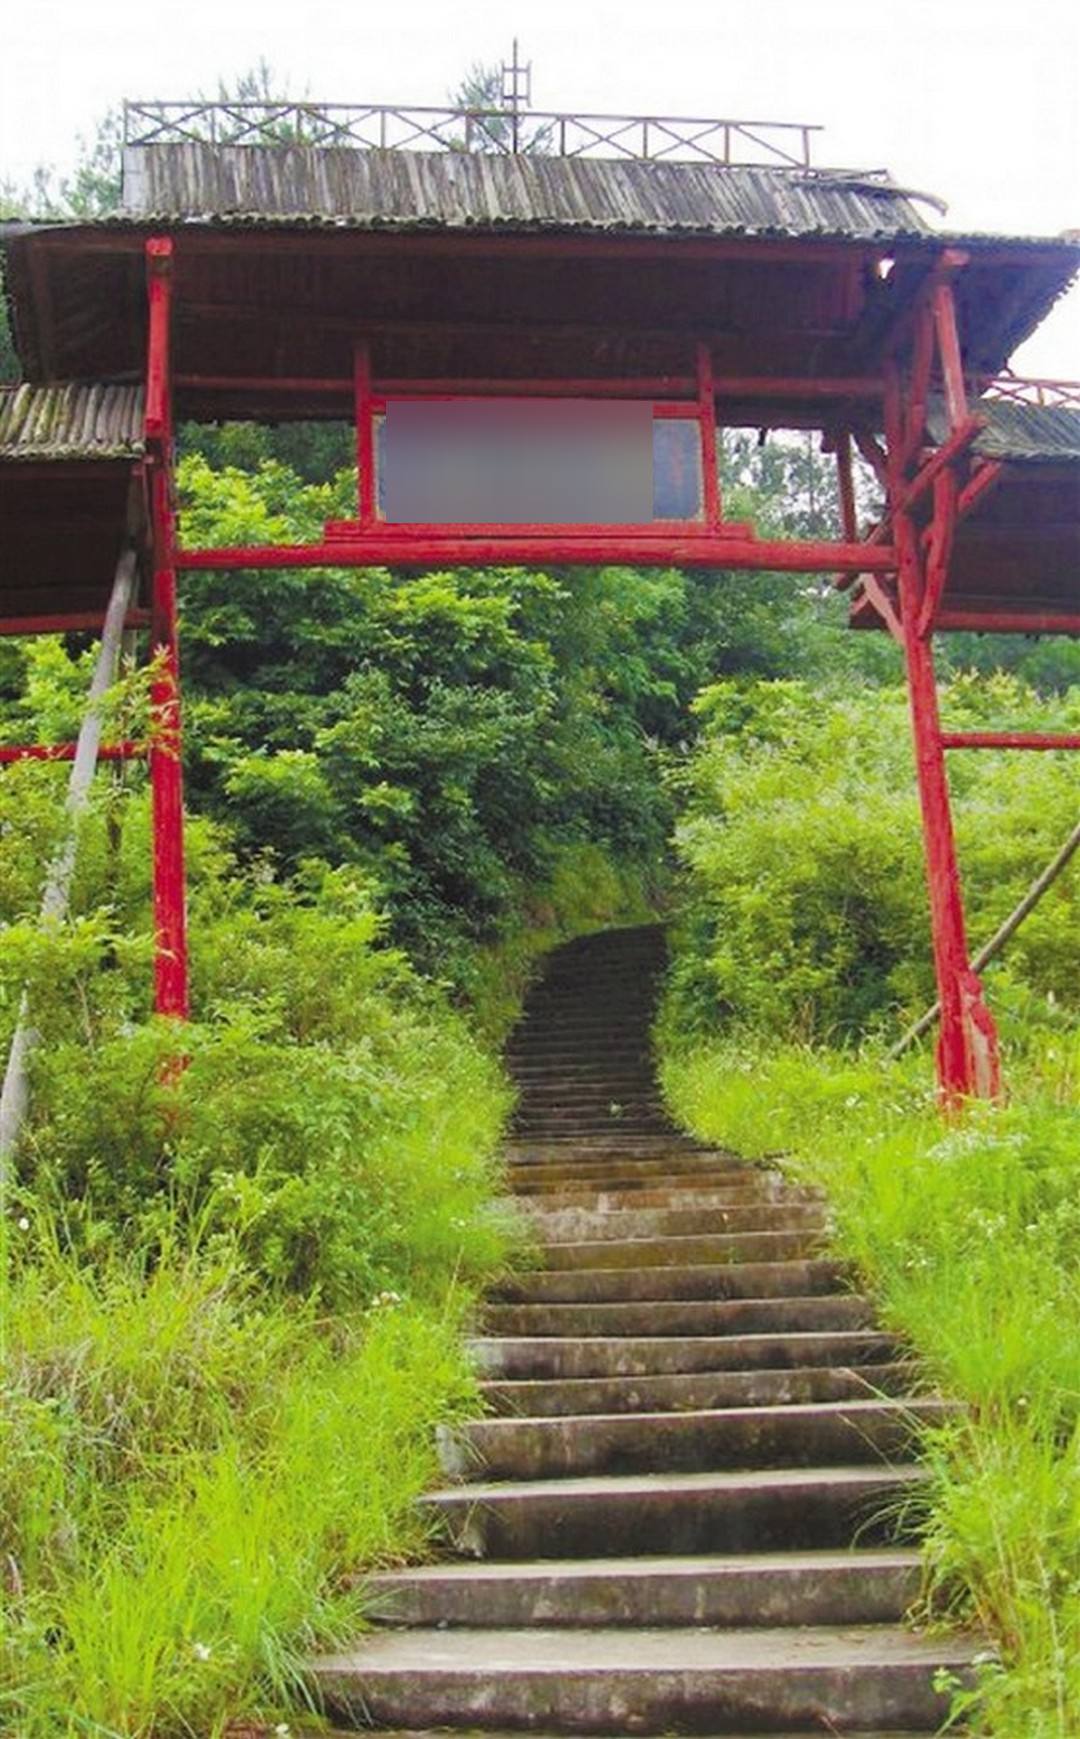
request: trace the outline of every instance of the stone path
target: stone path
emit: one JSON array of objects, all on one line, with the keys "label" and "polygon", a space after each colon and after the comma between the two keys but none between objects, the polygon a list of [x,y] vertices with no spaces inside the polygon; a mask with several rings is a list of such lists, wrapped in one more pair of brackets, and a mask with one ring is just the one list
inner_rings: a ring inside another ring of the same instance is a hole
[{"label": "stone path", "polygon": [[821,1253],[825,1220],[821,1202],[771,1171],[695,1145],[667,1123],[653,1078],[648,1036],[663,948],[659,930],[609,931],[556,950],[512,1040],[509,1061],[522,1091],[508,1177],[536,1233],[539,1262],[493,1296],[474,1347],[490,1412],[442,1443],[447,1485],[427,1498],[452,1555],[443,1562],[375,1577],[385,1628],[315,1668],[330,1711],[355,1727],[587,1734],[893,1734],[936,1731],[948,1708],[934,1681],[940,1668],[964,1677],[973,1645],[921,1636],[901,1622],[919,1587],[919,1563],[895,1518],[921,1477],[910,1453],[912,1422],[942,1416],[946,1403],[909,1395],[911,1368],[838,1264]]}]

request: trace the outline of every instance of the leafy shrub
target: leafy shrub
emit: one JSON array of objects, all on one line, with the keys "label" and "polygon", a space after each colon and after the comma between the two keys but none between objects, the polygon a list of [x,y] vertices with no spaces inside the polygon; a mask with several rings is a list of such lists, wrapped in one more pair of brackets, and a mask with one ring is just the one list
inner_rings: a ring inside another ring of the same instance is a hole
[{"label": "leafy shrub", "polygon": [[[682,810],[675,837],[687,893],[675,986],[679,1018],[706,1033],[721,1016],[764,1032],[810,1038],[865,1032],[900,1010],[921,1011],[933,997],[919,812],[912,767],[905,696],[893,689],[816,692],[800,681],[721,684],[704,691],[696,706],[703,722],[701,742],[674,779]],[[1075,786],[1067,756],[979,755],[953,757],[952,776],[958,841],[972,929],[976,942],[994,930],[1075,823]],[[1013,981],[1076,1007],[1080,998],[1080,904],[1074,884],[1063,878],[1010,945],[1007,971]],[[1080,720],[1080,691],[1048,706],[1014,679],[956,679],[942,697],[945,714],[957,726],[1021,718],[1032,724]]]}]

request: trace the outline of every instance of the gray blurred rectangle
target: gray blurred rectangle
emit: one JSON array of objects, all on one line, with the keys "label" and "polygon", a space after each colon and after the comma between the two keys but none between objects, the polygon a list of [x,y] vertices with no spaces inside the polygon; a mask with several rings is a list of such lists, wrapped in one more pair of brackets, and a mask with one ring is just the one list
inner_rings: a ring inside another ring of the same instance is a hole
[{"label": "gray blurred rectangle", "polygon": [[642,401],[552,400],[388,400],[379,438],[379,505],[388,524],[644,524],[654,517],[652,406]]}]

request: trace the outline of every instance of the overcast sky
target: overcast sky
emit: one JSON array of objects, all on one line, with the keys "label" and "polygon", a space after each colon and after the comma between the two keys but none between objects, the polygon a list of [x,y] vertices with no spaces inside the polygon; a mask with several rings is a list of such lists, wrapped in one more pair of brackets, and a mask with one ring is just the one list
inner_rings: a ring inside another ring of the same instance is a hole
[{"label": "overcast sky", "polygon": [[[440,103],[473,62],[507,59],[515,31],[533,68],[533,107],[819,122],[826,128],[815,150],[819,164],[889,168],[903,184],[938,193],[949,201],[948,227],[1053,235],[1080,226],[1080,7],[1075,0],[707,0],[621,0],[521,0],[510,7],[464,0],[402,0],[396,5],[320,0],[187,0],[156,8],[141,0],[29,0],[6,15],[0,52],[0,175],[22,183],[39,161],[69,167],[77,139],[125,97],[181,98],[216,88],[265,57],[288,94],[330,101]],[[1014,360],[1030,373],[1080,379],[1080,292],[1075,291]]]}]

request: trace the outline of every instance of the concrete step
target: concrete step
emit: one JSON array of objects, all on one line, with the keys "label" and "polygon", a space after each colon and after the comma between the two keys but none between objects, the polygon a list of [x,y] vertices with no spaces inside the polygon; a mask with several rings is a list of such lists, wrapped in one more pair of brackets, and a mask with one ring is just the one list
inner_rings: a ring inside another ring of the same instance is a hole
[{"label": "concrete step", "polygon": [[698,1239],[704,1235],[777,1230],[789,1231],[799,1227],[819,1229],[826,1224],[826,1212],[821,1202],[790,1200],[782,1196],[775,1200],[742,1202],[714,1208],[630,1208],[602,1211],[584,1208],[557,1209],[531,1208],[534,1234],[546,1243],[558,1245],[623,1240],[685,1239],[689,1234]]},{"label": "concrete step", "polygon": [[729,1556],[657,1557],[510,1563],[437,1564],[375,1574],[364,1585],[378,1622],[407,1626],[497,1627],[676,1626],[842,1625],[898,1622],[916,1599],[921,1583],[920,1558],[913,1550],[848,1550]]},{"label": "concrete step", "polygon": [[738,1371],[709,1371],[668,1375],[486,1381],[479,1386],[486,1406],[496,1416],[507,1417],[581,1416],[592,1413],[633,1415],[664,1410],[682,1412],[713,1408],[753,1407],[866,1398],[874,1394],[909,1393],[916,1370],[910,1362],[895,1361],[861,1366],[814,1366]]},{"label": "concrete step", "polygon": [[578,1269],[612,1269],[767,1262],[798,1261],[821,1253],[826,1240],[823,1227],[813,1229],[769,1230],[698,1236],[643,1238],[620,1241],[606,1239],[598,1242],[548,1244],[538,1239],[545,1267],[550,1271]]},{"label": "concrete step", "polygon": [[820,1259],[787,1261],[741,1262],[724,1261],[691,1265],[644,1264],[636,1268],[623,1267],[573,1268],[522,1272],[488,1292],[491,1301],[539,1304],[751,1297],[809,1296],[846,1290],[850,1272],[843,1263]]},{"label": "concrete step", "polygon": [[687,1158],[692,1162],[711,1159],[719,1163],[725,1162],[740,1170],[754,1169],[755,1164],[716,1146],[697,1142],[683,1133],[676,1131],[659,1141],[653,1139],[628,1141],[609,1137],[588,1140],[568,1138],[552,1143],[538,1143],[510,1141],[503,1146],[507,1161],[528,1165],[575,1160],[583,1162],[609,1161],[613,1158],[641,1161],[656,1161],[666,1166],[674,1156]]},{"label": "concrete step", "polygon": [[[354,1739],[357,1728],[328,1727],[322,1723],[315,1729],[302,1724],[292,1727],[298,1739],[347,1739]],[[852,1739],[910,1739],[910,1730],[907,1734],[875,1728],[871,1733],[862,1728],[857,1734],[849,1728]],[[445,1728],[433,1729],[410,1729],[407,1739],[445,1739],[450,1730]],[[754,1736],[744,1731],[712,1736],[703,1734],[699,1739],[761,1739],[760,1728]],[[821,1732],[811,1733],[805,1731],[798,1733],[771,1734],[771,1739],[822,1739]],[[484,1727],[485,1739],[512,1739],[508,1729],[496,1730]],[[382,1729],[383,1739],[406,1739],[405,1729]],[[550,1729],[546,1732],[531,1731],[533,1739],[564,1739],[563,1735],[553,1733]],[[633,1739],[633,1735],[625,1734],[612,1739]],[[520,1734],[515,1734],[513,1739],[520,1739]]]},{"label": "concrete step", "polygon": [[439,1430],[439,1458],[445,1476],[465,1480],[564,1478],[584,1475],[813,1466],[904,1460],[912,1455],[922,1428],[941,1424],[958,1412],[954,1405],[939,1399],[865,1400],[777,1405],[681,1412],[487,1419]]},{"label": "concrete step", "polygon": [[619,1212],[625,1209],[710,1209],[781,1200],[800,1203],[821,1201],[817,1192],[790,1184],[778,1173],[760,1172],[744,1176],[723,1174],[715,1187],[710,1187],[697,1175],[679,1182],[660,1185],[648,1179],[616,1189],[601,1188],[591,1184],[557,1184],[542,1193],[521,1194],[517,1206],[522,1213],[542,1215],[558,1210],[571,1209],[595,1213]]},{"label": "concrete step", "polygon": [[313,1662],[312,1674],[331,1714],[377,1726],[534,1729],[545,1724],[566,1733],[609,1734],[621,1731],[631,1719],[634,1733],[657,1734],[712,1728],[720,1733],[742,1723],[766,1732],[801,1724],[830,1731],[888,1725],[933,1732],[948,1714],[949,1695],[933,1688],[941,1669],[969,1678],[971,1641],[928,1639],[891,1626],[711,1631],[677,1629],[390,1631],[368,1638],[353,1650]]},{"label": "concrete step", "polygon": [[594,1192],[672,1189],[712,1190],[742,1183],[747,1179],[746,1168],[721,1162],[688,1165],[685,1159],[652,1168],[644,1162],[624,1159],[586,1166],[581,1164],[514,1166],[507,1169],[506,1180],[510,1192],[538,1198],[545,1192]]},{"label": "concrete step", "polygon": [[555,1337],[670,1336],[688,1337],[787,1332],[815,1333],[872,1327],[874,1315],[870,1300],[854,1293],[797,1298],[664,1300],[554,1305],[496,1304],[485,1307],[481,1316],[487,1333],[494,1336]]},{"label": "concrete step", "polygon": [[490,1482],[441,1488],[420,1500],[456,1552],[469,1558],[538,1559],[651,1554],[735,1553],[889,1543],[897,1539],[896,1508],[924,1479],[914,1464],[891,1467],[856,1464],[814,1469],[684,1472]]},{"label": "concrete step", "polygon": [[[621,1197],[629,1208],[636,1199],[648,1202],[651,1195],[667,1195],[670,1207],[680,1207],[686,1195],[693,1201],[696,1195],[729,1195],[744,1202],[752,1202],[764,1187],[745,1173],[727,1169],[669,1172],[638,1177],[625,1167],[612,1167],[600,1177],[544,1177],[539,1166],[532,1176],[518,1176],[508,1180],[513,1186],[513,1192],[528,1212],[544,1213],[550,1203],[559,1207],[580,1207],[588,1212],[599,1212],[603,1202]],[[769,1200],[781,1189],[792,1189],[791,1184],[770,1184],[764,1199]],[[792,1199],[801,1198],[796,1187]]]},{"label": "concrete step", "polygon": [[468,1345],[475,1368],[492,1378],[542,1380],[655,1377],[709,1372],[785,1370],[827,1366],[856,1368],[895,1361],[899,1355],[898,1340],[874,1328],[817,1331],[765,1331],[707,1335],[690,1338],[677,1334],[658,1336],[654,1334],[592,1337],[545,1335],[474,1338]]}]

